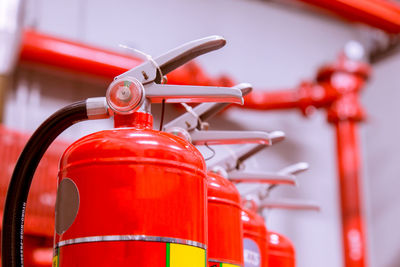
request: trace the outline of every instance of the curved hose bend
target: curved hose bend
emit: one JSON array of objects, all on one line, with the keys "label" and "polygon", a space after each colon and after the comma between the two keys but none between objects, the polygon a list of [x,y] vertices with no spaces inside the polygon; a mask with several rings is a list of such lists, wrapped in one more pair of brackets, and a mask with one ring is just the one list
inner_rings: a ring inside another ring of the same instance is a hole
[{"label": "curved hose bend", "polygon": [[78,101],[59,110],[47,119],[32,135],[21,154],[16,164],[9,186],[5,203],[3,219],[1,253],[2,267],[19,267],[23,266],[23,235],[26,203],[33,176],[42,156],[50,145],[60,133],[75,123],[88,119],[86,101]]}]

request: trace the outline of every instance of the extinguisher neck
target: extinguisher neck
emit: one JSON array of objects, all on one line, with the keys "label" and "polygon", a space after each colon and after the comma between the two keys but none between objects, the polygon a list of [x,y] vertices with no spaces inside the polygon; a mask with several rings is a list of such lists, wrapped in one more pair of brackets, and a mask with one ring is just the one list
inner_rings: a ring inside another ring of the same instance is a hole
[{"label": "extinguisher neck", "polygon": [[142,129],[152,129],[153,127],[153,117],[150,113],[138,112],[134,112],[136,113],[128,114],[115,114],[114,119],[114,124],[115,128],[128,127],[132,127]]}]

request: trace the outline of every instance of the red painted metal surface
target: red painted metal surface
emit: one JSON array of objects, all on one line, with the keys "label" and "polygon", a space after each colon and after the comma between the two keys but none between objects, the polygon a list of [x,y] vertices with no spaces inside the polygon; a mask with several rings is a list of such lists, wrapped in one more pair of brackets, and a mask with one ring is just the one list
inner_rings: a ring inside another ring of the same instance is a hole
[{"label": "red painted metal surface", "polygon": [[241,216],[241,200],[240,195],[234,184],[217,174],[208,171],[208,259],[209,257],[208,266],[211,267],[220,267],[220,263],[228,263],[237,266],[243,266],[243,234]]},{"label": "red painted metal surface", "polygon": [[[167,243],[189,241],[188,245],[192,247],[207,243],[206,219],[206,176],[204,159],[196,148],[181,138],[162,132],[152,130],[152,118],[150,114],[136,113],[120,119],[116,114],[115,125],[124,127],[95,133],[78,140],[68,148],[61,159],[59,177],[59,185],[68,178],[73,181],[79,193],[79,210],[72,224],[62,233],[56,235],[55,242],[56,252],[60,266],[129,266],[166,266]],[[88,238],[88,242],[63,245],[59,242],[76,242],[77,238]],[[104,236],[112,236],[114,241],[101,241]],[[152,241],[142,242],[149,237],[158,237]],[[131,118],[131,126],[127,127],[127,118]],[[127,238],[131,241],[115,240],[121,237]],[[60,209],[60,216],[69,211]],[[138,241],[132,241],[133,237],[138,238]],[[175,241],[167,241],[163,238],[168,238]],[[56,230],[58,224],[56,219]]]},{"label": "red painted metal surface", "polygon": [[300,1],[308,3],[332,12],[349,20],[359,22],[393,33],[400,33],[400,5],[398,2],[390,0],[298,0]]},{"label": "red painted metal surface", "polygon": [[288,238],[281,234],[274,232],[268,232],[268,245],[269,249],[268,258],[268,262],[270,267],[275,267],[273,266],[282,267],[295,267],[295,249],[292,243]]},{"label": "red painted metal surface", "polygon": [[[250,266],[265,267],[269,266],[268,263],[268,248],[267,231],[264,219],[259,215],[255,212],[249,209],[244,208],[242,211],[243,233],[244,243],[244,259],[245,267]],[[251,241],[257,245],[259,255],[256,255],[255,250],[251,246]],[[246,244],[246,239],[250,242]]]}]

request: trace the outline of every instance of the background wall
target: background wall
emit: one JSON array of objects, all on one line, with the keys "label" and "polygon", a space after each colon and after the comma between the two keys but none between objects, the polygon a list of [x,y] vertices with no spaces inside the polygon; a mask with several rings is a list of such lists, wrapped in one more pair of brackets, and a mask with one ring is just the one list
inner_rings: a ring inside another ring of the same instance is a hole
[{"label": "background wall", "polygon": [[[239,82],[250,82],[258,90],[270,90],[296,86],[301,80],[313,77],[318,66],[333,59],[347,41],[358,37],[354,27],[330,18],[296,11],[259,1],[231,0],[179,0],[167,1],[44,0],[28,1],[27,24],[42,32],[120,51],[118,44],[126,44],[153,55],[157,55],[190,40],[216,34],[224,36],[228,42],[222,50],[200,57],[198,61],[212,75],[227,73]],[[293,188],[282,186],[274,192],[274,196],[296,197],[314,200],[321,204],[322,212],[318,214],[305,212],[273,211],[267,217],[268,228],[286,235],[295,243],[299,267],[321,266],[332,267],[342,266],[334,138],[333,130],[326,122],[322,111],[309,118],[303,118],[299,112],[293,111],[264,113],[233,108],[211,121],[214,129],[283,130],[288,137],[285,141],[264,151],[258,157],[248,161],[246,167],[273,171],[298,161],[310,162],[311,169],[300,177],[300,187]],[[361,129],[364,170],[364,194],[366,198],[369,246],[371,266],[388,267],[400,266],[400,231],[396,231],[400,220],[400,195],[396,193],[400,183],[398,158],[400,145],[396,141],[400,129],[396,114],[399,114],[400,78],[396,73],[400,66],[400,55],[377,66],[372,79],[363,96],[363,102],[371,116]],[[8,92],[5,120],[5,125],[22,130],[32,131],[50,114],[67,103],[87,97],[104,95],[106,88],[103,84],[54,72],[39,70],[26,66],[19,67],[15,75],[13,88]],[[61,136],[67,140],[73,140],[89,132],[112,126],[112,121],[78,124]],[[173,118],[178,112],[170,108],[166,118]],[[155,105],[153,114],[158,115],[159,108]]]}]

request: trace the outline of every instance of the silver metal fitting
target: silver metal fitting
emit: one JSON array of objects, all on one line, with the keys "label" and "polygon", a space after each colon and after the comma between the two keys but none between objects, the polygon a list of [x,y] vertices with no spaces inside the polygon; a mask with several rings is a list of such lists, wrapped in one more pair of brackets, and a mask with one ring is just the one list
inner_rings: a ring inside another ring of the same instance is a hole
[{"label": "silver metal fitting", "polygon": [[89,119],[103,119],[108,118],[110,117],[109,108],[105,97],[97,97],[93,98],[87,98],[86,103],[87,115]]}]

